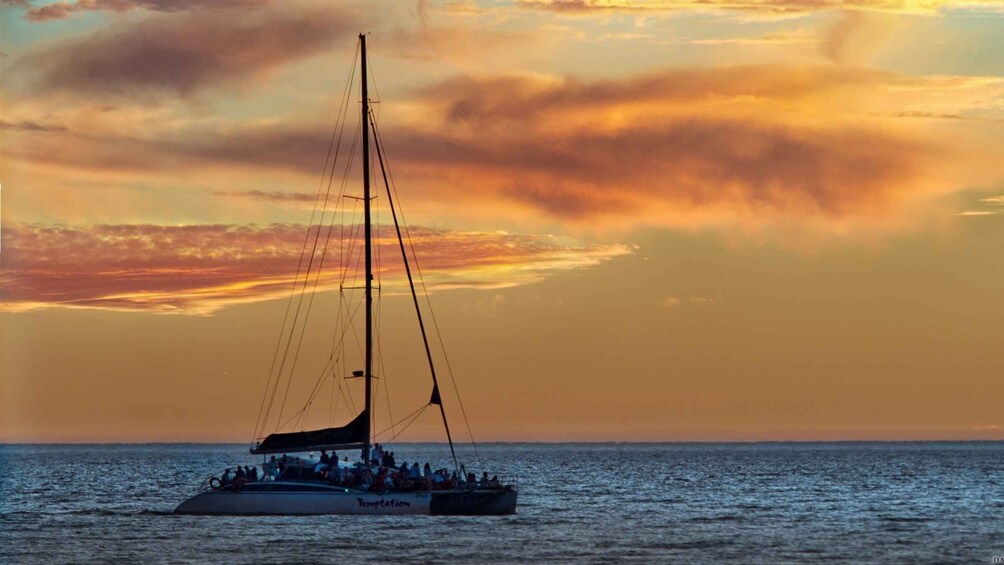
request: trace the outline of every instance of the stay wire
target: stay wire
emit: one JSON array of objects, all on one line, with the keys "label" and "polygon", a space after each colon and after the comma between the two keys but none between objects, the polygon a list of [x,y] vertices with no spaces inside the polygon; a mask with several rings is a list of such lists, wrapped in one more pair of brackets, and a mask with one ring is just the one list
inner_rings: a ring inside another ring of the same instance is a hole
[{"label": "stay wire", "polygon": [[[324,243],[322,247],[314,281],[303,322],[300,330],[300,334],[290,370],[290,376],[284,396],[280,411],[280,418],[287,399],[289,389],[298,360],[312,307],[323,271],[323,267],[333,230],[336,215],[333,210]],[[342,179],[347,178],[351,169],[352,160],[350,157],[346,162],[346,172]],[[329,195],[334,178],[334,166],[330,174],[328,185],[328,193]],[[340,188],[336,201],[340,200],[346,185],[344,181]],[[321,229],[319,224],[318,235],[319,239]],[[327,194],[325,204],[327,204]]]},{"label": "stay wire", "polygon": [[[354,79],[357,57],[354,55],[352,67],[349,74],[348,84],[343,94],[343,99],[339,106],[339,111],[336,118],[315,200],[298,263],[296,274],[292,283],[289,298],[286,305],[283,322],[277,342],[264,392],[257,417],[253,441],[265,430],[277,387],[281,378],[281,371],[275,374],[275,365],[285,332],[293,299],[295,295],[306,249],[310,238],[311,227],[318,208],[325,177],[326,177],[336,137],[339,131],[339,123],[341,122],[343,131],[344,127],[345,108],[347,111],[347,101]],[[265,400],[269,395],[269,388],[272,384],[273,374],[276,380],[267,412],[265,408]],[[294,327],[290,327],[291,335]],[[261,417],[265,410],[265,418]],[[358,54],[358,44],[355,50]],[[293,325],[295,327],[295,318]]]},{"label": "stay wire", "polygon": [[[456,380],[445,346],[424,279],[407,223],[400,203],[400,199],[391,169],[388,162],[387,171],[393,193],[393,198],[399,202],[397,208],[400,212],[401,223],[404,227],[404,231],[411,249],[413,260],[433,324],[441,349],[465,423],[479,465],[482,465],[480,455],[459,390]],[[378,126],[374,121],[373,128],[378,145],[383,148]],[[386,163],[388,159],[384,154],[383,158]]]},{"label": "stay wire", "polygon": [[[427,404],[420,407],[394,424],[388,427],[374,435],[374,439],[378,438],[388,431],[392,430],[396,426],[411,419],[412,423],[416,419],[430,406]],[[392,436],[392,439],[398,436],[403,430]]]},{"label": "stay wire", "polygon": [[[331,181],[329,176],[328,186],[326,191],[319,221],[307,267],[307,273],[303,282],[294,315],[292,328],[288,337],[287,342],[279,368],[278,377],[266,414],[270,413],[275,398],[292,342],[297,322],[309,280],[310,274],[316,254],[328,201],[330,197]],[[278,432],[282,419],[282,415],[294,375],[291,369],[287,382],[276,423],[275,431]],[[354,83],[354,63],[345,92],[343,108],[346,118],[352,84]],[[333,176],[344,133],[345,120],[343,119],[335,150],[335,155],[332,165],[331,176]],[[347,166],[350,166],[351,159],[347,159]],[[307,325],[305,319],[303,326],[304,331]],[[303,330],[301,330],[301,339],[302,341]]]}]

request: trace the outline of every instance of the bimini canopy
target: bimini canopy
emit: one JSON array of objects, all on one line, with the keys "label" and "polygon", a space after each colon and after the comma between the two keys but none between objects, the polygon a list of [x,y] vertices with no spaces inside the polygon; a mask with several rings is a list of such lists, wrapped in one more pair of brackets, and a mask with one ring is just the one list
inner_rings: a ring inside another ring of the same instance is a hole
[{"label": "bimini canopy", "polygon": [[343,427],[297,432],[272,434],[268,436],[256,446],[250,450],[252,454],[259,454],[282,453],[316,451],[322,449],[342,449],[359,448],[365,445],[369,433],[368,411],[364,410],[353,420]]}]

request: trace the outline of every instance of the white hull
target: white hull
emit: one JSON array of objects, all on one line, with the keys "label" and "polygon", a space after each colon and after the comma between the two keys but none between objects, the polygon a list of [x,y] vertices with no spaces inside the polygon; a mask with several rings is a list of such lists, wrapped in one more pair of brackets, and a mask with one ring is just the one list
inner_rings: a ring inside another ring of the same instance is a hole
[{"label": "white hull", "polygon": [[200,493],[175,508],[176,514],[264,515],[315,515],[338,514],[381,515],[430,514],[431,495],[427,493],[391,493],[383,495],[373,493],[351,492],[245,492],[237,493],[222,491]]}]

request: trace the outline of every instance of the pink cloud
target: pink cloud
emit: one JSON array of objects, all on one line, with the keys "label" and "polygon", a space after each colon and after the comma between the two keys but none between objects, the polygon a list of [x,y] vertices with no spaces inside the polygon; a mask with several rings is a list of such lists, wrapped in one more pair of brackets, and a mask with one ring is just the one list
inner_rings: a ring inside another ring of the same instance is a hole
[{"label": "pink cloud", "polygon": [[[306,230],[304,225],[278,224],[267,226],[204,225],[182,226],[131,225],[54,226],[15,224],[3,227],[2,307],[14,311],[51,306],[85,307],[164,312],[207,313],[232,303],[260,301],[288,296],[296,274]],[[623,245],[581,245],[548,236],[517,235],[412,228],[411,235],[430,289],[463,287],[498,288],[536,282],[557,271],[591,266],[631,251]],[[388,286],[401,288],[402,264],[391,259],[399,251],[391,229],[384,226],[376,243],[384,260],[379,271]],[[331,242],[318,286],[323,289],[337,287],[343,271],[336,242]],[[358,245],[355,254],[344,264],[358,263]],[[326,237],[326,226],[321,232],[321,247]]]}]

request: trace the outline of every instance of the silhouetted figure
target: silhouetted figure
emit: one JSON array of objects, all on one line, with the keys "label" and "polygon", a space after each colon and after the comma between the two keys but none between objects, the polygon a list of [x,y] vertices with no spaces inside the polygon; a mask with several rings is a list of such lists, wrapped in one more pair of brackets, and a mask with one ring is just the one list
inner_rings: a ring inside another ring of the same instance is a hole
[{"label": "silhouetted figure", "polygon": [[321,450],[321,453],[319,461],[321,464],[328,465],[330,464],[330,459],[328,455],[325,450]]},{"label": "silhouetted figure", "polygon": [[242,467],[238,465],[235,472],[234,481],[241,481],[245,480],[246,475]]},{"label": "silhouetted figure", "polygon": [[327,478],[330,484],[335,485],[339,485],[342,479],[339,467],[337,465],[337,459],[334,465],[328,469],[328,473]]},{"label": "silhouetted figure", "polygon": [[233,479],[230,468],[226,468],[224,473],[221,478],[221,486],[226,486],[232,483]]}]

